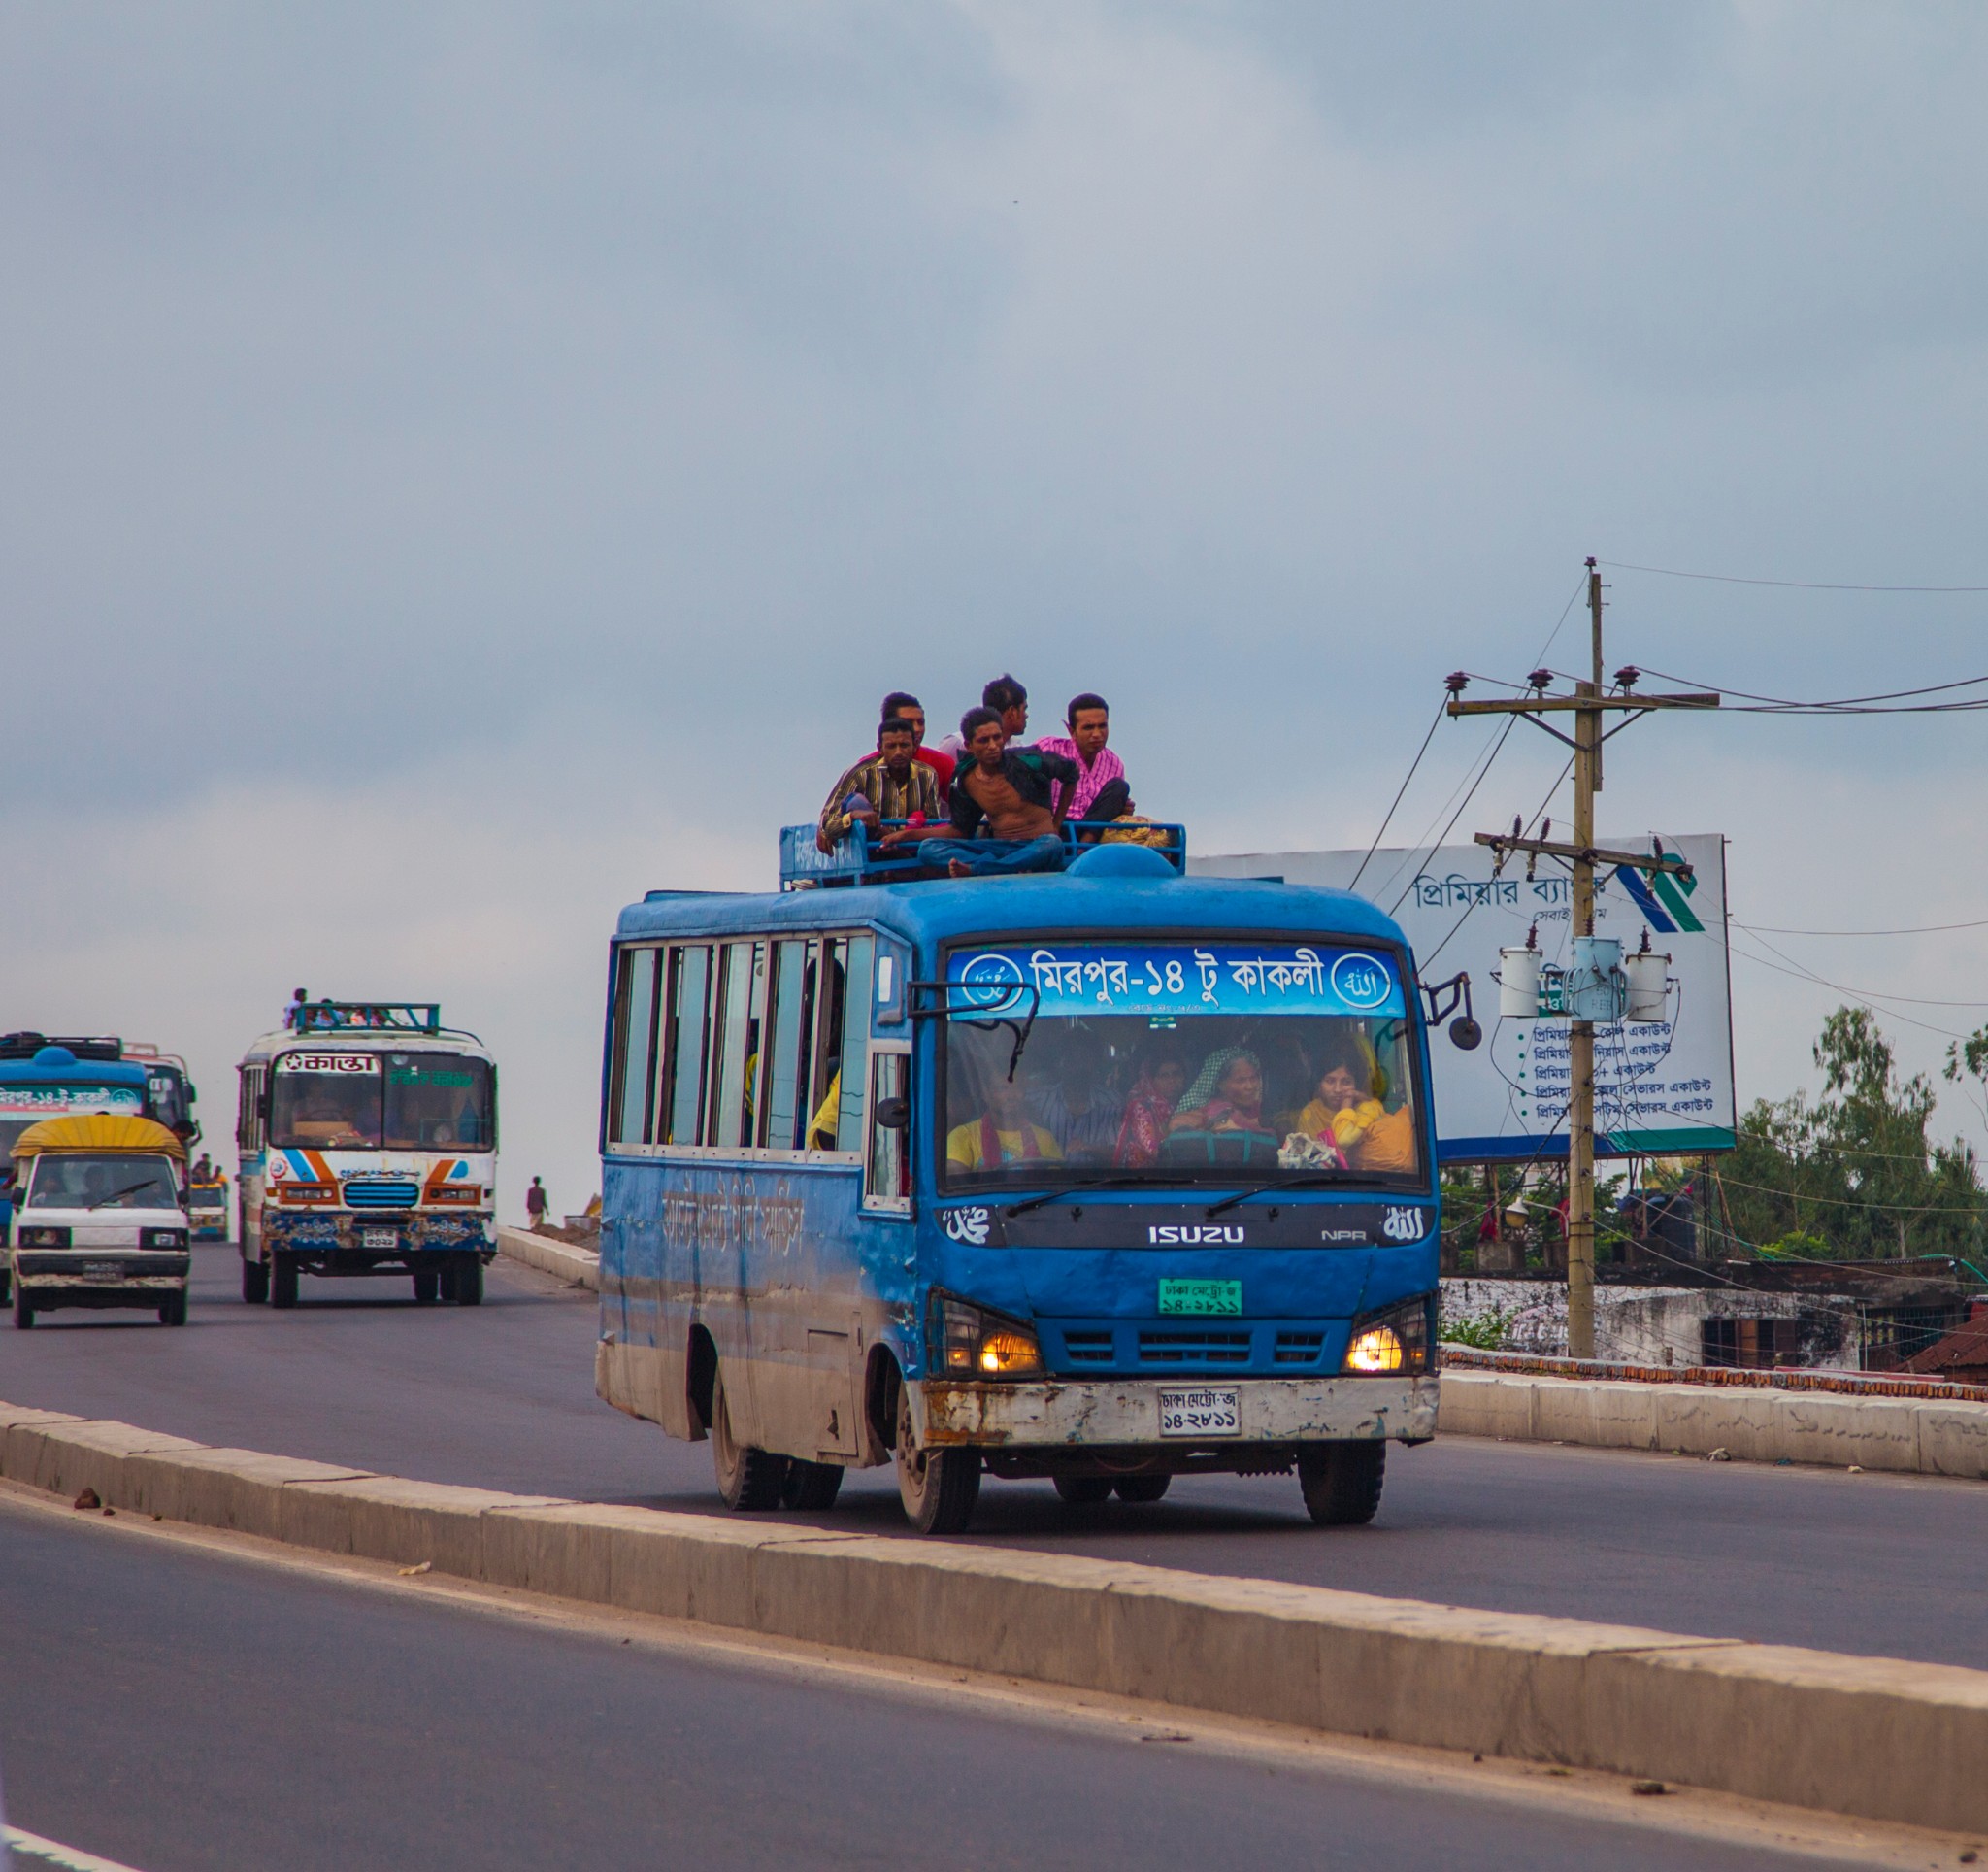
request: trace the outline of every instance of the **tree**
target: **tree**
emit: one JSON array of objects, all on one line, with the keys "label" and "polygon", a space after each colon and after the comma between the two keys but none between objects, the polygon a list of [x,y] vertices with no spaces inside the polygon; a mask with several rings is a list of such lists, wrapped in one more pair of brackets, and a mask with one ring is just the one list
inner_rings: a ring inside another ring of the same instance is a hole
[{"label": "tree", "polygon": [[[1869,1010],[1844,1007],[1828,1016],[1812,1054],[1825,1083],[1813,1102],[1800,1092],[1778,1102],[1758,1101],[1740,1120],[1739,1149],[1721,1174],[1740,1244],[1767,1247],[1793,1237],[1807,1237],[1802,1253],[1822,1242],[1828,1258],[1868,1259],[1951,1254],[1979,1259],[1984,1209],[1974,1152],[1960,1139],[1937,1145],[1927,1138],[1937,1100],[1933,1086],[1923,1073],[1901,1080],[1892,1049]],[[1988,1068],[1988,1028],[1978,1050],[1967,1069]],[[1959,1070],[1950,1054],[1948,1077]]]}]

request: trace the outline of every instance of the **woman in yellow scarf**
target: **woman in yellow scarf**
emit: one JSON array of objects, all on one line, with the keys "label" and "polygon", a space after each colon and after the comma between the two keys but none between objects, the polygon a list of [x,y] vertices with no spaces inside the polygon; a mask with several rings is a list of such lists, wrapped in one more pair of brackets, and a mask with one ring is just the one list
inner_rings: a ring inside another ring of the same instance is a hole
[{"label": "woman in yellow scarf", "polygon": [[1356,1039],[1322,1060],[1314,1097],[1301,1110],[1298,1130],[1334,1149],[1346,1167],[1390,1172],[1413,1172],[1417,1163],[1413,1121],[1407,1107],[1390,1114],[1382,1104],[1387,1079],[1364,1039]]}]

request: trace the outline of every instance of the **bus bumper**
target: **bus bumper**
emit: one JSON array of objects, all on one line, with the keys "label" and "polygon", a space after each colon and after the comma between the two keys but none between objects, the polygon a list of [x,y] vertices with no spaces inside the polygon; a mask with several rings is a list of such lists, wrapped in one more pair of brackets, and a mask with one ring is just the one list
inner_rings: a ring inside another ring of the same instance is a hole
[{"label": "bus bumper", "polygon": [[[928,1447],[1062,1448],[1147,1446],[1184,1450],[1338,1440],[1428,1440],[1436,1432],[1439,1382],[1435,1374],[1404,1377],[1344,1376],[1303,1379],[1228,1379],[1201,1376],[1165,1380],[1047,1381],[1041,1384],[924,1382],[911,1387],[924,1412],[919,1440]],[[1238,1429],[1220,1434],[1161,1435],[1161,1393],[1236,1392]]]}]

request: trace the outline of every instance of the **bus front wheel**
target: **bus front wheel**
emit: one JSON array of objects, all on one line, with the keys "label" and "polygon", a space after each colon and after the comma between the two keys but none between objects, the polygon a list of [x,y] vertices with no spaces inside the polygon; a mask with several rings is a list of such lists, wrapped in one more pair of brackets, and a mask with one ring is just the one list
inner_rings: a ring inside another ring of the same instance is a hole
[{"label": "bus front wheel", "polygon": [[896,1471],[904,1509],[914,1529],[921,1534],[949,1535],[966,1532],[977,1501],[981,1466],[978,1451],[958,1449],[927,1451],[916,1446],[908,1393],[901,1387],[896,1441]]},{"label": "bus front wheel", "polygon": [[727,1507],[738,1512],[753,1512],[779,1507],[787,1470],[786,1458],[737,1441],[733,1435],[725,1390],[722,1365],[713,1380],[712,1421],[710,1429],[717,1488]]},{"label": "bus front wheel", "polygon": [[1302,1447],[1298,1459],[1298,1473],[1305,1503],[1312,1521],[1319,1525],[1361,1525],[1373,1521],[1382,1493],[1386,1446],[1382,1440],[1335,1442]]},{"label": "bus front wheel", "polygon": [[293,1255],[278,1253],[272,1255],[268,1270],[269,1305],[278,1310],[294,1308],[298,1302],[299,1285],[299,1266]]}]

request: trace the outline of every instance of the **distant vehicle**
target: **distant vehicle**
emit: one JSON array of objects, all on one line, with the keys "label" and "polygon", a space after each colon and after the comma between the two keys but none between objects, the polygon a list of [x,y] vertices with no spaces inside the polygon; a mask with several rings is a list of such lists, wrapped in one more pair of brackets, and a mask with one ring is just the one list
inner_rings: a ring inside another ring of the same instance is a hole
[{"label": "distant vehicle", "polygon": [[437,1003],[320,1001],[298,1011],[291,1025],[257,1039],[240,1062],[238,1197],[244,1301],[294,1307],[301,1276],[409,1275],[417,1302],[480,1303],[484,1267],[495,1252],[494,1219],[497,1089],[495,1062],[473,1034],[442,1026]]},{"label": "distant vehicle", "polygon": [[183,1201],[184,1146],[171,1130],[142,1116],[96,1114],[44,1120],[24,1129],[13,1142],[13,1171],[17,1199],[8,1226],[8,1266],[16,1328],[32,1328],[38,1315],[63,1308],[141,1308],[155,1310],[161,1325],[180,1326],[186,1322],[190,1226]]},{"label": "distant vehicle", "polygon": [[188,1214],[195,1241],[225,1240],[228,1235],[229,1183],[224,1177],[219,1179],[188,1184]]},{"label": "distant vehicle", "polygon": [[778,895],[657,892],[622,911],[611,949],[601,1142],[604,1175],[597,1391],[680,1439],[711,1439],[719,1492],[733,1509],[828,1508],[846,1469],[894,1461],[906,1515],[922,1533],[959,1532],[969,1524],[983,1476],[1047,1479],[1070,1503],[1156,1502],[1182,1473],[1295,1474],[1315,1522],[1365,1522],[1379,1504],[1386,1443],[1434,1436],[1439,1225],[1423,998],[1400,929],[1372,903],[1339,890],[1181,877],[1177,852],[1110,843],[1083,849],[1063,875],[903,883],[831,873],[808,857],[810,826],[783,833],[791,889]]},{"label": "distant vehicle", "polygon": [[[144,1067],[121,1058],[121,1043],[114,1039],[50,1042],[38,1034],[0,1036],[0,1181],[12,1165],[15,1141],[30,1126],[49,1119],[89,1115],[152,1117],[149,1076]],[[0,1227],[5,1225],[11,1197],[0,1187]]]},{"label": "distant vehicle", "polygon": [[203,1129],[191,1111],[197,1095],[182,1057],[163,1053],[149,1043],[124,1042],[123,1058],[145,1066],[148,1076],[150,1115],[176,1132],[188,1147],[200,1142]]}]

